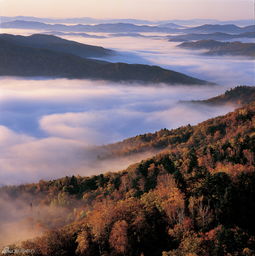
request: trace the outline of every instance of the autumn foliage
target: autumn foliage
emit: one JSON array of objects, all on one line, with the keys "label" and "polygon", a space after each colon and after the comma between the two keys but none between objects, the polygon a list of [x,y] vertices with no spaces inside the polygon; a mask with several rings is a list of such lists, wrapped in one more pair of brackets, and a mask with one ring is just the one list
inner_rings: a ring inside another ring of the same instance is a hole
[{"label": "autumn foliage", "polygon": [[63,216],[63,224],[58,227],[48,231],[41,237],[23,243],[23,247],[34,248],[34,255],[47,256],[81,255],[92,256],[100,255],[111,256],[125,255],[129,256],[155,256],[159,255],[168,256],[194,256],[255,255],[255,160],[254,156],[255,148],[255,105],[251,104],[224,116],[211,119],[196,126],[188,126],[173,130],[162,130],[153,134],[142,135],[112,146],[112,156],[127,154],[137,151],[160,149],[160,153],[151,158],[131,166],[126,170],[116,173],[108,173],[90,177],[66,177],[58,180],[44,181],[34,184],[10,187],[3,187],[0,192],[5,193],[14,198],[27,194],[33,194],[37,205],[44,204],[68,209],[70,215],[67,222],[67,215]]}]

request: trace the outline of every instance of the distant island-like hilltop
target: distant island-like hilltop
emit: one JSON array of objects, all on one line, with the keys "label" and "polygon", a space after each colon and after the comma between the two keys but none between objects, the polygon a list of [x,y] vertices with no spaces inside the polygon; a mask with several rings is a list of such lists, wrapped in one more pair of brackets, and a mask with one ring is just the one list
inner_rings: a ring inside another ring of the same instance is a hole
[{"label": "distant island-like hilltop", "polygon": [[208,50],[204,53],[206,54],[211,55],[226,55],[241,56],[245,56],[254,57],[255,55],[255,43],[251,43],[231,42],[221,42],[213,40],[199,40],[201,41],[191,42],[185,42],[179,45],[179,47],[184,48],[196,50],[200,50],[203,49]]}]

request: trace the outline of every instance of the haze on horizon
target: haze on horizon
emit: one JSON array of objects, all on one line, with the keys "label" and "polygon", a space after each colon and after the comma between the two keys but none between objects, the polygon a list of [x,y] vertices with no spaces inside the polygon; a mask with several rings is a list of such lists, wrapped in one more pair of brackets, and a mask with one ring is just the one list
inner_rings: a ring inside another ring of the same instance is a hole
[{"label": "haze on horizon", "polygon": [[254,15],[254,5],[253,0],[168,0],[98,0],[73,0],[71,5],[68,0],[12,0],[0,0],[0,16],[26,16],[49,17],[59,18],[78,17],[111,18],[130,18],[156,20],[171,19],[213,19],[226,20],[249,19],[253,19]]}]

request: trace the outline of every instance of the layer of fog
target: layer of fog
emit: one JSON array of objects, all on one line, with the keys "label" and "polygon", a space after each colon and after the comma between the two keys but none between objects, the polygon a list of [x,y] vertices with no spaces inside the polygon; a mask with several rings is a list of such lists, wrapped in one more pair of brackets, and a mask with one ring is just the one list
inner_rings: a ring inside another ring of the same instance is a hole
[{"label": "layer of fog", "polygon": [[[221,84],[221,86],[211,87],[192,87],[150,86],[144,87],[137,85],[128,86],[121,84],[112,84],[101,81],[97,82],[59,79],[53,80],[28,80],[11,78],[1,79],[0,84],[1,93],[0,100],[0,174],[1,184],[13,184],[60,177],[73,174],[89,175],[95,173],[125,168],[128,164],[140,159],[145,156],[140,156],[135,159],[124,159],[120,161],[105,163],[97,160],[98,150],[95,145],[111,143],[139,134],[150,132],[164,128],[175,128],[189,123],[194,124],[229,111],[233,108],[216,108],[200,107],[192,108],[176,103],[180,100],[190,100],[208,98],[224,92],[226,88],[233,87],[239,84],[254,85],[254,62],[250,59],[230,57],[214,57],[202,56],[189,51],[176,47],[177,43],[173,43],[162,39],[125,37],[109,37],[109,35],[101,34],[108,38],[84,38],[77,36],[68,36],[64,38],[88,44],[97,45],[116,50],[121,53],[106,60],[115,62],[120,61],[130,63],[137,63],[157,65]],[[37,31],[5,29],[8,33],[29,35]],[[155,34],[145,33],[154,37]]]},{"label": "layer of fog", "polygon": [[174,42],[170,42],[164,39],[150,38],[140,38],[128,37],[120,38],[90,39],[79,37],[72,37],[68,36],[64,38],[90,44],[99,45],[104,47],[113,49],[122,53],[119,55],[103,59],[109,61],[116,62],[139,63],[153,65],[158,65],[165,68],[184,73],[188,75],[220,84],[226,84],[230,86],[238,84],[247,84],[251,85],[255,83],[254,71],[255,63],[253,59],[244,57],[228,56],[205,56],[200,54],[196,51],[188,50],[177,47],[178,43]]},{"label": "layer of fog", "polygon": [[0,179],[2,184],[14,184],[54,178],[75,174],[86,175],[123,169],[133,162],[140,160],[147,156],[139,155],[134,159],[121,159],[107,162],[97,159],[98,154],[102,153],[94,146],[111,143],[139,134],[156,131],[162,128],[175,128],[189,123],[194,124],[215,116],[224,114],[233,109],[233,107],[222,108],[200,107],[191,108],[177,102],[181,100],[188,100],[209,98],[225,91],[226,87],[219,86],[211,87],[159,86],[148,86],[112,84],[101,81],[95,82],[84,80],[67,80],[63,79],[49,80],[27,80],[11,78],[2,78],[0,82],[1,95],[0,108]]},{"label": "layer of fog", "polygon": [[16,198],[5,193],[0,195],[0,203],[1,207],[0,212],[0,253],[1,251],[2,247],[13,244],[20,245],[20,242],[42,235],[44,231],[55,228],[57,228],[69,221],[72,218],[71,211],[64,207],[58,206],[53,204],[49,205],[40,205],[39,202],[35,202],[36,198],[31,195],[25,194],[20,195]]},{"label": "layer of fog", "polygon": [[[233,108],[191,108],[178,103],[179,99],[186,100],[208,98],[224,91],[226,87],[188,87],[150,86],[144,87],[137,85],[129,86],[99,82],[60,79],[54,80],[28,80],[9,78],[5,78],[0,81],[1,96],[0,101],[0,179],[3,184],[16,184],[37,181],[41,179],[52,179],[74,174],[89,175],[110,171],[120,170],[133,163],[151,156],[154,152],[149,152],[130,157],[102,161],[96,157],[103,152],[93,145],[113,142],[142,133],[157,130],[163,127],[172,128],[189,123],[193,124],[213,116],[226,113]],[[0,199],[0,247],[26,240],[40,235],[50,227],[46,223],[58,223],[57,220],[62,220],[61,216],[67,216],[68,212],[64,208],[30,205],[35,199],[32,194],[14,200],[1,194]]]},{"label": "layer of fog", "polygon": [[[126,37],[122,38],[87,39],[80,37],[65,37],[88,44],[99,45],[120,51],[120,55],[106,60],[134,63],[155,64],[225,85],[213,87],[155,86],[128,85],[107,83],[103,81],[93,82],[85,80],[67,80],[63,79],[47,80],[8,78],[1,78],[0,86],[0,185],[26,183],[46,179],[52,179],[74,174],[89,175],[124,169],[130,164],[150,156],[154,152],[149,152],[132,157],[112,160],[101,160],[97,158],[102,152],[96,145],[111,143],[139,134],[156,131],[162,128],[175,128],[189,123],[194,124],[215,116],[224,114],[232,110],[233,106],[216,108],[196,106],[192,107],[177,103],[181,100],[205,99],[222,93],[228,88],[240,84],[253,84],[253,62],[249,60],[230,57],[207,57],[195,55],[188,51],[176,48],[176,44],[159,39]],[[0,198],[0,225],[1,242],[5,244],[13,241],[22,240],[40,234],[42,229],[36,229],[31,220],[31,208],[23,201],[11,201],[5,198]],[[42,219],[46,216],[53,216],[54,208],[40,208]],[[29,35],[38,31],[4,30],[9,33]]]}]

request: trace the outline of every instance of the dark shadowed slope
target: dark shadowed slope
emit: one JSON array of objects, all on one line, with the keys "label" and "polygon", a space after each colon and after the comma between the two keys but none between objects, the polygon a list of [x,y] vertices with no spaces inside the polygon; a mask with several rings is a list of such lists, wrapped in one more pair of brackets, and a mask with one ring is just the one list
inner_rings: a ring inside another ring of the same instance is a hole
[{"label": "dark shadowed slope", "polygon": [[177,46],[184,48],[196,50],[204,49],[208,50],[205,54],[212,55],[228,55],[241,56],[245,56],[254,57],[255,55],[255,43],[251,43],[231,42],[222,42],[211,40],[200,40],[202,41],[190,42],[185,42]]},{"label": "dark shadowed slope", "polygon": [[29,36],[23,36],[7,34],[1,34],[0,37],[1,41],[5,41],[22,46],[26,46],[36,48],[42,48],[62,52],[68,53],[82,57],[101,57],[109,55],[114,54],[114,51],[101,47],[89,45],[84,44],[73,41],[67,40],[51,35],[40,34],[36,34]]},{"label": "dark shadowed slope", "polygon": [[247,86],[238,86],[234,88],[227,91],[223,94],[206,100],[194,101],[190,101],[188,102],[195,103],[204,104],[216,106],[225,105],[244,106],[242,105],[248,104],[255,101],[255,87]]},{"label": "dark shadowed slope", "polygon": [[77,78],[81,78],[100,79],[114,81],[137,81],[147,83],[187,84],[197,84],[201,85],[208,84],[208,82],[184,75],[180,73],[164,69],[157,66],[142,65],[136,64],[114,63],[86,59],[66,53],[54,51],[46,49],[42,49],[24,46],[5,39],[0,39],[0,75],[4,76],[41,76],[54,77]]}]

